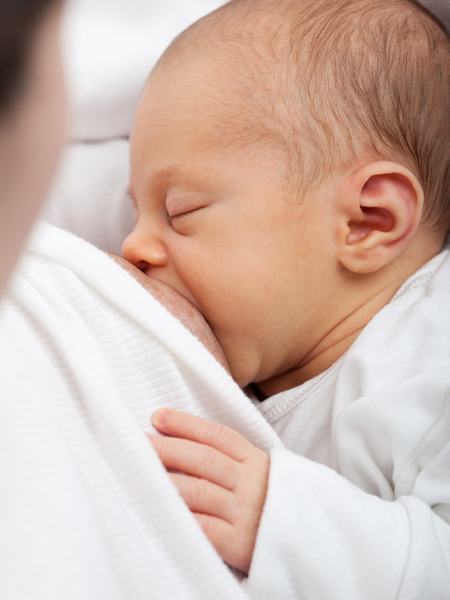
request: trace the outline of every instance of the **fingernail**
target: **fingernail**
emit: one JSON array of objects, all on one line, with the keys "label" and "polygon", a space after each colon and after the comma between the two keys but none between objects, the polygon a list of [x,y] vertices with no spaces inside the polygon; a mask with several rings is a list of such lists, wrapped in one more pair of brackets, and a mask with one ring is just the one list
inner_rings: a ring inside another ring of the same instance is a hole
[{"label": "fingernail", "polygon": [[157,426],[161,426],[166,422],[168,417],[169,417],[169,410],[165,409],[160,409],[154,412],[152,416],[152,423]]}]

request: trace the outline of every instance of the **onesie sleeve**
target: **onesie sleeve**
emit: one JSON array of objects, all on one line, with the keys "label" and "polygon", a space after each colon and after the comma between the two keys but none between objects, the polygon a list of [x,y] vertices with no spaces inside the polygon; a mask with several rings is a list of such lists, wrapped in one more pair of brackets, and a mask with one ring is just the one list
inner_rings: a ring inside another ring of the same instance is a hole
[{"label": "onesie sleeve", "polygon": [[[441,502],[434,507],[411,495],[388,501],[364,492],[333,470],[295,454],[283,448],[272,449],[268,492],[260,525],[249,575],[243,584],[250,597],[260,600],[289,599],[320,600],[450,600],[450,548],[449,503]],[[450,468],[450,441],[431,462],[428,475],[429,485],[436,488],[441,480],[448,480]]]}]

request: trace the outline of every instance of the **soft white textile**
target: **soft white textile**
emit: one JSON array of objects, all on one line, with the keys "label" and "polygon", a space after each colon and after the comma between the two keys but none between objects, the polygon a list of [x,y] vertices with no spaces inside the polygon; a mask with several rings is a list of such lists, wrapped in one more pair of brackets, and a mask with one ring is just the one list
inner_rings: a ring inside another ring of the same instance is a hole
[{"label": "soft white textile", "polygon": [[278,448],[272,451],[269,488],[247,587],[252,597],[270,600],[274,598],[312,600],[450,600],[450,256],[448,248],[409,279],[395,297],[367,326],[347,353],[327,371],[297,388],[269,398],[259,407],[288,449]]},{"label": "soft white textile", "polygon": [[238,582],[217,556],[173,486],[143,432],[154,409],[165,404],[229,424],[266,450],[280,444],[275,433],[220,365],[190,333],[109,257],[76,237],[44,224],[33,239],[7,300],[2,305],[0,324],[0,562],[1,566],[0,597],[9,600],[117,600],[187,598],[198,600],[245,598]]}]

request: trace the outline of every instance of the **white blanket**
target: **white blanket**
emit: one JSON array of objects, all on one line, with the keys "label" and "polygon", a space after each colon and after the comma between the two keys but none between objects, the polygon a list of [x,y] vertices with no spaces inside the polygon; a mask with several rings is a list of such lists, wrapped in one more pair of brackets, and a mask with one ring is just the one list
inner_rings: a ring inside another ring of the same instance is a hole
[{"label": "white blanket", "polygon": [[35,236],[1,312],[0,367],[0,563],[2,567],[0,597],[9,600],[101,600],[159,598],[225,599],[245,597],[243,590],[216,553],[181,500],[144,434],[153,410],[166,404],[234,426],[254,443],[267,450],[280,444],[274,432],[220,365],[192,335],[108,256],[76,237],[44,224]]}]

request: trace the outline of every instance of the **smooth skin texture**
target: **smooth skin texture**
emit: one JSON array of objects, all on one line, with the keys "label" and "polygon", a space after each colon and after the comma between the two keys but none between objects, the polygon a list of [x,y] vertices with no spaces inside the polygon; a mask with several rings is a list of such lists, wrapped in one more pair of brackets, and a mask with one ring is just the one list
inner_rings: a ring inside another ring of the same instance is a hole
[{"label": "smooth skin texture", "polygon": [[135,279],[174,316],[196,337],[198,338],[207,349],[226,370],[229,370],[224,354],[210,328],[201,314],[188,300],[179,294],[172,288],[153,278],[148,277],[130,263],[122,258],[115,256],[111,257]]},{"label": "smooth skin texture", "polygon": [[230,428],[176,410],[160,409],[153,414],[152,423],[164,436],[149,435],[150,440],[163,463],[170,472],[170,478],[209,539],[223,559],[230,565],[245,573],[249,570],[250,564],[266,493],[270,459],[266,453],[252,445],[242,436]]}]

